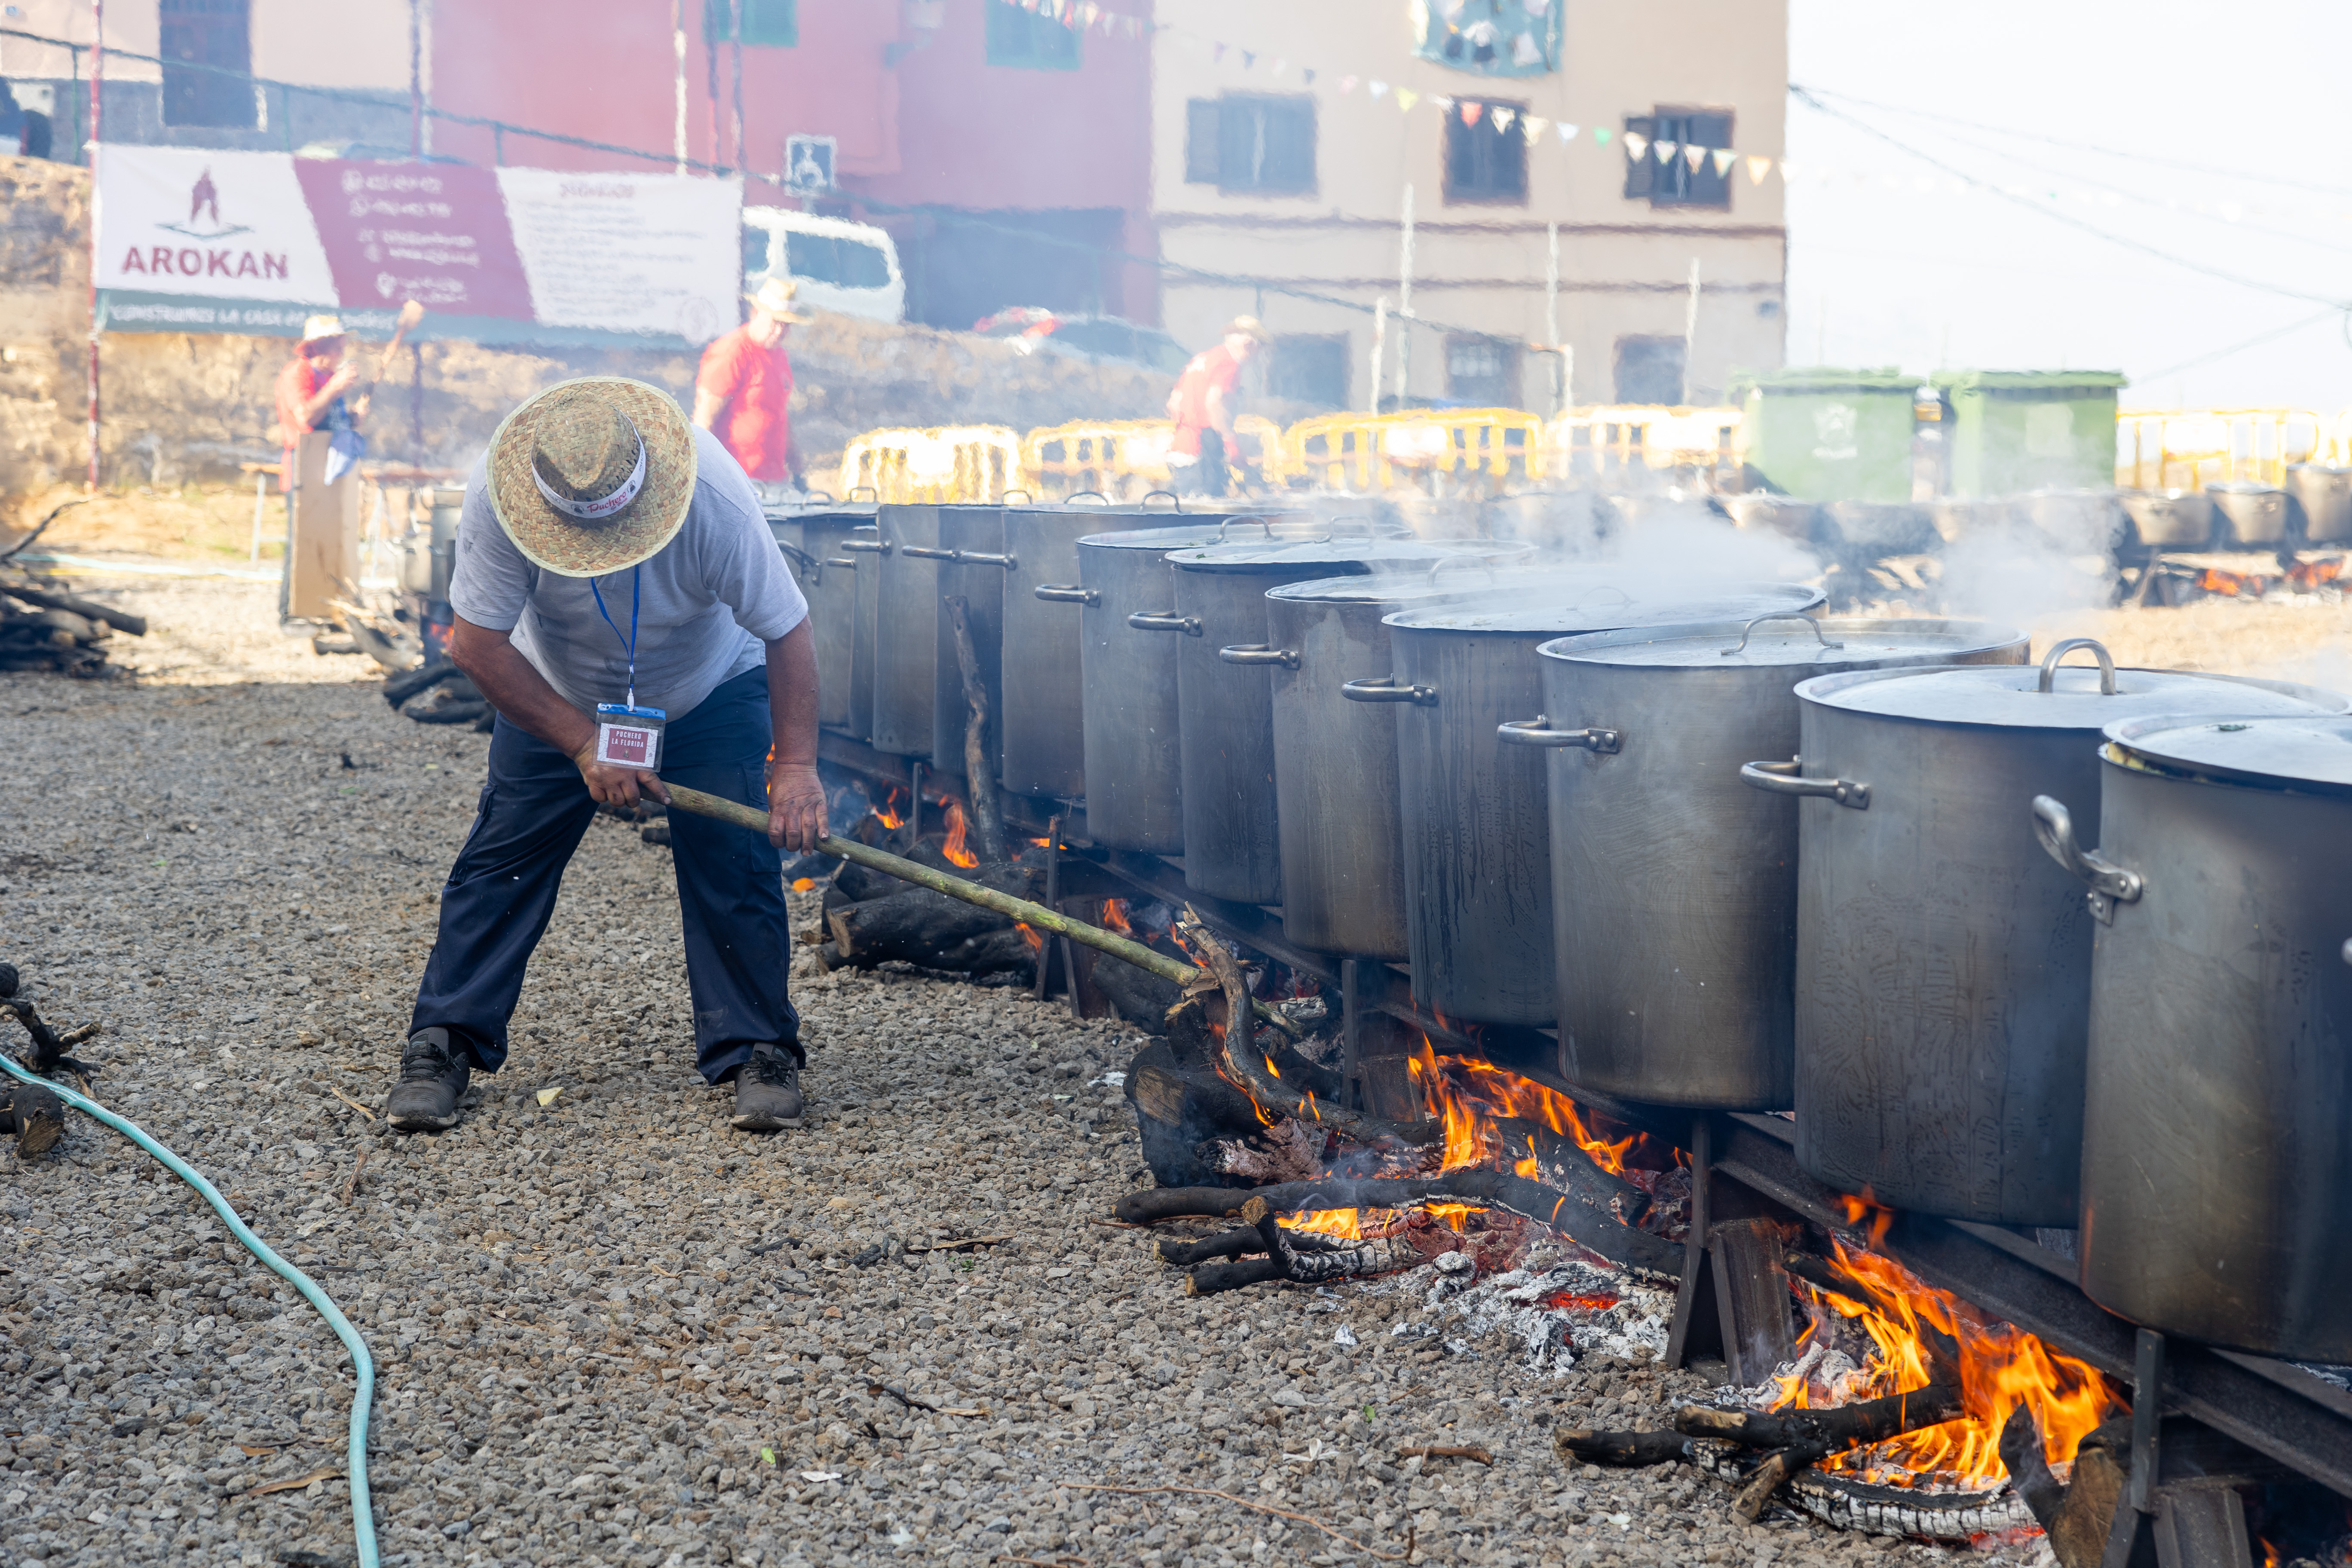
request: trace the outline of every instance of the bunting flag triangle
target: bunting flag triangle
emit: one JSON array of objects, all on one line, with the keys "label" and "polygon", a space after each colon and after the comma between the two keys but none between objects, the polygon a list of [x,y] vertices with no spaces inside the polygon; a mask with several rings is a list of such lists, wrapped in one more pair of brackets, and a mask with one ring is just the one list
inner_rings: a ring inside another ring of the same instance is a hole
[{"label": "bunting flag triangle", "polygon": [[1285,73],[1287,66],[1286,60],[1282,58],[1276,58],[1270,66],[1270,74],[1275,77],[1279,78]]},{"label": "bunting flag triangle", "polygon": [[1395,91],[1396,100],[1402,111],[1410,111],[1421,96],[1418,92],[1399,87]]},{"label": "bunting flag triangle", "polygon": [[1368,92],[1376,100],[1385,95],[1389,89],[1389,84],[1373,79],[1367,83]]},{"label": "bunting flag triangle", "polygon": [[1101,14],[1101,9],[1095,0],[1083,0],[1077,8],[1084,26],[1090,27]]},{"label": "bunting flag triangle", "polygon": [[1697,174],[1707,160],[1709,150],[1696,145],[1685,145],[1683,150],[1685,158],[1692,173]]},{"label": "bunting flag triangle", "polygon": [[1592,131],[1597,144],[1605,146],[1612,139],[1613,133],[1610,128],[1596,126]]},{"label": "bunting flag triangle", "polygon": [[1517,110],[1507,107],[1496,106],[1492,110],[1494,124],[1498,132],[1507,132],[1517,117]]},{"label": "bunting flag triangle", "polygon": [[1573,123],[1562,121],[1554,126],[1556,132],[1560,142],[1564,144],[1573,143],[1580,133],[1580,127]]},{"label": "bunting flag triangle", "polygon": [[[1667,140],[1656,140],[1650,144],[1659,163],[1669,165],[1680,151],[1681,143]],[[1629,132],[1628,141],[1633,140]]]},{"label": "bunting flag triangle", "polygon": [[1316,79],[1318,73],[1315,69],[1302,68],[1302,80],[1305,85],[1312,86]]},{"label": "bunting flag triangle", "polygon": [[1255,58],[1255,51],[1243,50],[1241,54],[1242,68],[1245,70],[1253,68]]},{"label": "bunting flag triangle", "polygon": [[[1623,145],[1629,159],[1640,160],[1644,156],[1649,147],[1649,140],[1639,133],[1627,132],[1623,136]],[[1606,131],[1596,129],[1596,136],[1605,142],[1609,134]]]},{"label": "bunting flag triangle", "polygon": [[1711,155],[1716,174],[1718,178],[1727,178],[1731,167],[1738,158],[1736,152],[1729,149],[1716,149]]},{"label": "bunting flag triangle", "polygon": [[1486,105],[1475,101],[1462,101],[1458,106],[1462,121],[1466,125],[1475,125],[1484,114]]},{"label": "bunting flag triangle", "polygon": [[1531,144],[1539,140],[1551,122],[1545,117],[1527,113],[1522,119],[1523,134]]},{"label": "bunting flag triangle", "polygon": [[1358,78],[1351,74],[1341,78],[1339,83],[1340,89],[1343,94],[1350,93],[1358,84]]},{"label": "bunting flag triangle", "polygon": [[1794,181],[1798,176],[1799,167],[1789,160],[1783,159],[1780,163],[1780,168],[1784,182]]}]

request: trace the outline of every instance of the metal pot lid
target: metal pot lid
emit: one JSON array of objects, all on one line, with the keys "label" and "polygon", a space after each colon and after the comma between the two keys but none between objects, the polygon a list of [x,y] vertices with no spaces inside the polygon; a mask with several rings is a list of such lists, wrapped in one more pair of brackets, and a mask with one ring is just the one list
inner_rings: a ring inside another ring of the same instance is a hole
[{"label": "metal pot lid", "polygon": [[1778,612],[1801,611],[1823,601],[1822,591],[1802,584],[1668,582],[1598,567],[1530,574],[1490,594],[1475,594],[1449,605],[1398,612],[1384,620],[1391,627],[1516,636],[1608,631],[1625,627],[1743,622]]},{"label": "metal pot lid", "polygon": [[1639,627],[1566,637],[1543,645],[1538,651],[1546,658],[1617,667],[1713,669],[1771,667],[1800,667],[1826,672],[1854,665],[1883,666],[1896,659],[1932,664],[2024,642],[2025,632],[1990,622],[1933,618],[1813,617],[1782,611],[1763,618],[1704,625]]},{"label": "metal pot lid", "polygon": [[2105,726],[2109,759],[2127,766],[2136,762],[2226,782],[2291,788],[2304,786],[2336,793],[2352,793],[2352,719],[2338,713],[2249,714],[2220,718],[2186,716],[2175,713],[2124,721]]},{"label": "metal pot lid", "polygon": [[1218,538],[1219,520],[1206,520],[1177,526],[1109,531],[1084,536],[1077,542],[1080,546],[1124,549],[1150,549],[1163,554],[1177,549],[1215,542]]},{"label": "metal pot lid", "polygon": [[[2114,721],[2158,714],[2198,715],[2342,712],[2347,700],[2337,694],[2288,683],[2181,670],[2116,669],[2104,647],[2090,639],[2070,639],[2053,646],[2039,666],[1979,666],[1923,670],[1858,671],[1811,678],[1795,687],[1800,698],[1851,711],[1912,720],[1994,727],[2097,731]],[[2058,666],[2058,660],[2080,648],[2094,652],[2099,666]]]},{"label": "metal pot lid", "polygon": [[1294,539],[1278,532],[1269,540],[1222,543],[1174,552],[1169,559],[1177,569],[1213,573],[1289,570],[1328,563],[1429,563],[1455,558],[1508,561],[1530,554],[1532,546],[1514,542],[1482,539],[1423,541],[1404,534],[1391,536],[1355,534],[1314,534]]},{"label": "metal pot lid", "polygon": [[1370,574],[1327,577],[1280,585],[1267,590],[1267,598],[1288,601],[1403,605],[1459,599],[1468,595],[1495,592],[1500,582],[1492,572],[1480,571],[1477,558],[1447,556],[1424,569],[1417,563],[1381,563]]}]

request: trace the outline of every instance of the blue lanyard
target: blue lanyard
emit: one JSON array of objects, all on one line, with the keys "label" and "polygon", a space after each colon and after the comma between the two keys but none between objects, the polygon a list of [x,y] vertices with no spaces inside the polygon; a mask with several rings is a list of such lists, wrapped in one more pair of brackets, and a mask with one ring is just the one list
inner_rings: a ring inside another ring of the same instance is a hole
[{"label": "blue lanyard", "polygon": [[[632,567],[632,607],[631,628],[626,640],[628,668],[626,703],[632,709],[635,707],[634,691],[635,653],[637,640],[639,592],[638,578],[639,567]],[[618,627],[606,610],[595,580],[591,577],[591,588],[600,613],[619,638]]]}]

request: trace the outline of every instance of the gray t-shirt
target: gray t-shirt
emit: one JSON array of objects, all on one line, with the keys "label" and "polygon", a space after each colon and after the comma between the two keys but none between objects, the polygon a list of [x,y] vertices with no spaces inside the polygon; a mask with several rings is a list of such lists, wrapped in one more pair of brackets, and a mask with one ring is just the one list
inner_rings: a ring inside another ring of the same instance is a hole
[{"label": "gray t-shirt", "polygon": [[634,580],[637,603],[636,699],[639,705],[664,709],[672,722],[683,718],[723,681],[763,665],[765,642],[782,637],[807,617],[807,602],[787,570],[748,478],[713,436],[697,426],[698,478],[685,524],[668,544],[640,565],[593,580],[604,601],[601,615],[589,580],[542,571],[522,554],[497,521],[485,483],[486,458],[468,476],[450,595],[456,614],[486,629],[512,632],[512,643],[565,700],[590,713],[598,703],[624,701],[628,680],[627,647]]}]

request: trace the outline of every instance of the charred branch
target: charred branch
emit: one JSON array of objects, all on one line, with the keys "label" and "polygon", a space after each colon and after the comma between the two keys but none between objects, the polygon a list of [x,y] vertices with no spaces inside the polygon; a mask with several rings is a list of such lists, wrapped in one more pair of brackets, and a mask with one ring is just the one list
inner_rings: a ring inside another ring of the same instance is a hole
[{"label": "charred branch", "polygon": [[1825,1440],[1814,1440],[1771,1451],[1734,1493],[1732,1516],[1740,1522],[1752,1524],[1759,1519],[1778,1491],[1793,1478],[1832,1452],[1838,1445]]},{"label": "charred branch", "polygon": [[1559,1430],[1554,1436],[1555,1448],[1565,1461],[1614,1467],[1646,1467],[1683,1460],[1690,1458],[1690,1441],[1676,1432],[1647,1430],[1595,1430],[1583,1427]]},{"label": "charred branch", "polygon": [[991,704],[969,623],[969,602],[961,595],[947,595],[942,601],[953,637],[968,712],[963,745],[967,792],[972,806],[972,826],[979,839],[978,853],[982,861],[994,862],[1007,858],[1006,843],[989,740]]},{"label": "charred branch", "polygon": [[1234,1258],[1264,1251],[1264,1240],[1256,1226],[1245,1226],[1195,1241],[1185,1241],[1171,1237],[1160,1237],[1155,1249],[1160,1260],[1171,1266],[1188,1268],[1218,1260]]},{"label": "charred branch", "polygon": [[1417,1266],[1425,1256],[1403,1236],[1351,1242],[1311,1234],[1286,1232],[1278,1224],[1278,1212],[1262,1195],[1253,1194],[1242,1205],[1243,1228],[1216,1239],[1238,1247],[1254,1247],[1265,1252],[1263,1268],[1242,1264],[1211,1263],[1195,1269],[1188,1279],[1187,1294],[1198,1297],[1257,1282],[1327,1283],[1333,1280],[1395,1271]]},{"label": "charred branch", "polygon": [[1193,1269],[1187,1278],[1185,1289],[1188,1296],[1197,1297],[1215,1294],[1256,1284],[1281,1280],[1284,1277],[1281,1262],[1270,1258],[1250,1258],[1229,1262],[1214,1262],[1202,1265]]},{"label": "charred branch", "polygon": [[1931,1384],[1920,1389],[1835,1407],[1768,1412],[1686,1405],[1677,1411],[1672,1426],[1680,1434],[1730,1441],[1758,1448],[1791,1448],[1820,1440],[1840,1447],[1871,1444],[1958,1418],[1965,1413],[1957,1387]]},{"label": "charred branch", "polygon": [[146,618],[68,595],[13,583],[0,583],[0,593],[43,609],[62,611],[89,621],[102,623],[133,636],[143,637],[149,628]]}]

